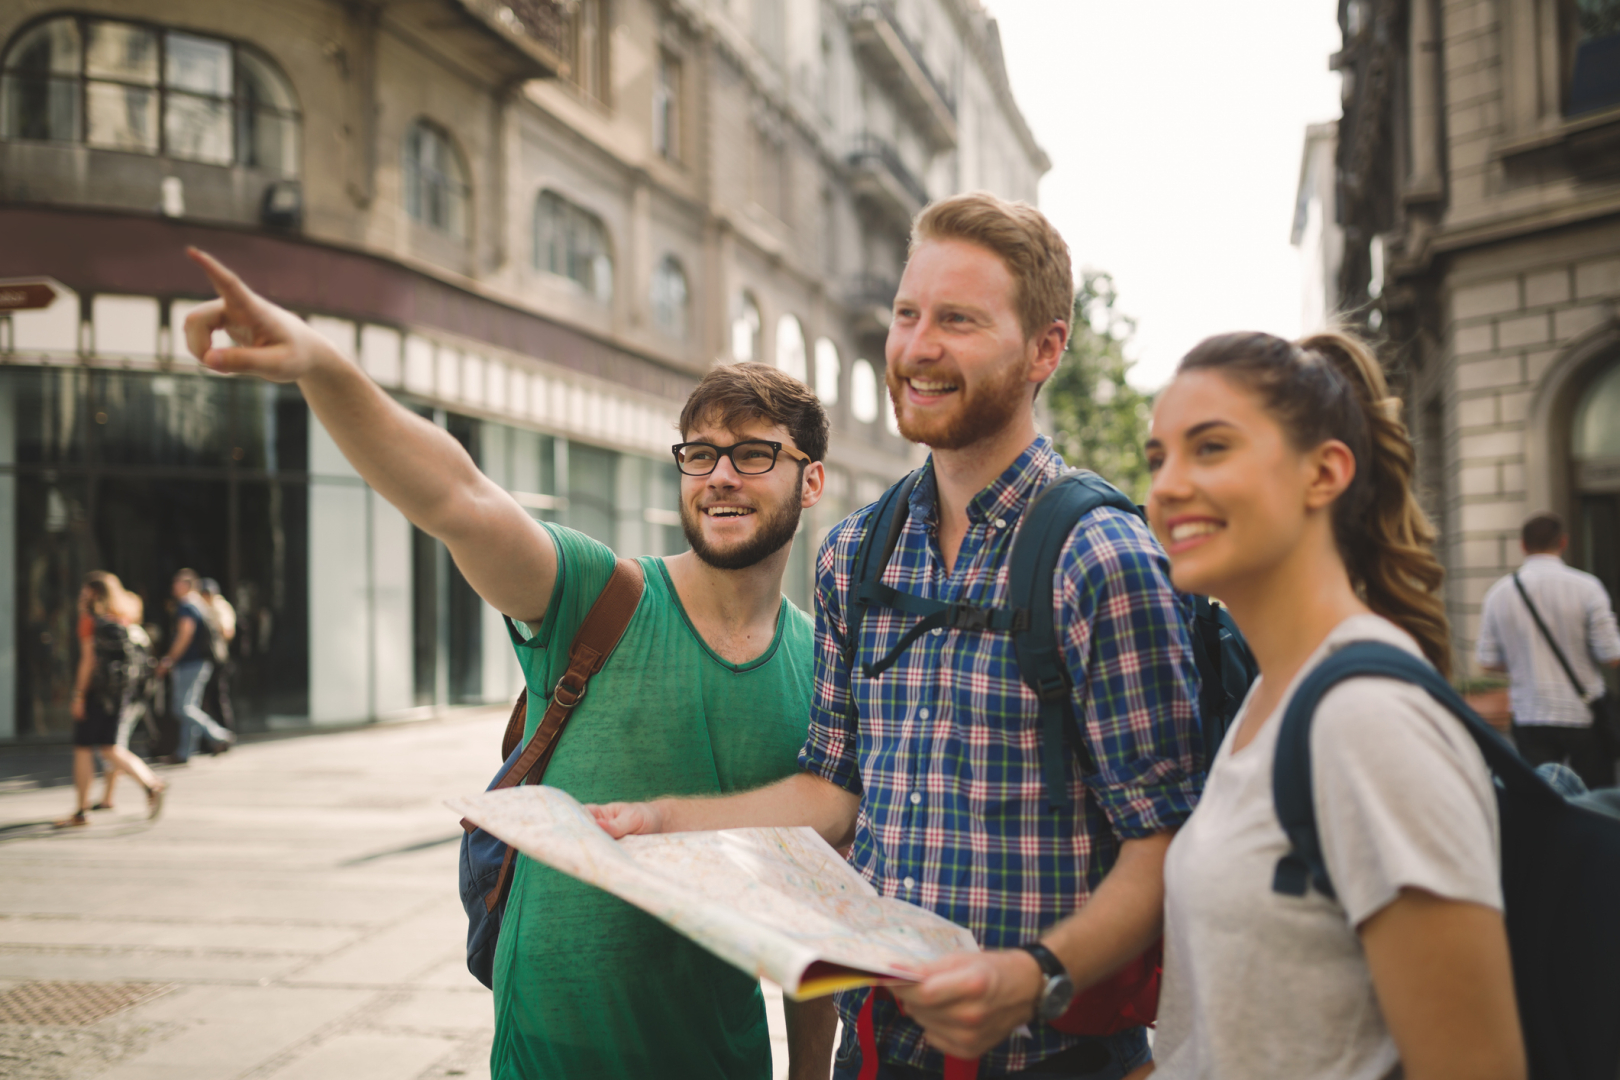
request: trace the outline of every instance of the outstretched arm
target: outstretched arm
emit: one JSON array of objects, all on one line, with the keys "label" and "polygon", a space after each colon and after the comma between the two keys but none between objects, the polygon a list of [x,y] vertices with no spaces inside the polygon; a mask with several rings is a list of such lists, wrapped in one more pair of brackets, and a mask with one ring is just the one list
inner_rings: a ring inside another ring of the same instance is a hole
[{"label": "outstretched arm", "polygon": [[833,847],[845,846],[852,840],[860,797],[810,773],[800,773],[760,789],[727,796],[695,798],[666,798],[644,803],[615,803],[587,807],[601,827],[616,839],[627,835],[714,830],[742,827],[812,827]]},{"label": "outstretched arm", "polygon": [[798,1002],[784,996],[783,1002],[789,1053],[788,1080],[827,1080],[831,1072],[837,1016],[831,996]]},{"label": "outstretched arm", "polygon": [[[404,408],[300,319],[254,293],[233,272],[203,252],[190,248],[187,254],[205,270],[220,297],[192,311],[184,324],[189,349],[203,364],[221,373],[250,374],[274,382],[296,382],[313,412],[360,475],[417,526],[445,543],[469,584],[496,609],[520,621],[539,622],[545,613],[556,575],[556,551],[547,533],[502,489],[483,475],[461,445],[444,430]],[[235,344],[231,347],[211,348],[211,335],[215,329],[225,329]]]}]

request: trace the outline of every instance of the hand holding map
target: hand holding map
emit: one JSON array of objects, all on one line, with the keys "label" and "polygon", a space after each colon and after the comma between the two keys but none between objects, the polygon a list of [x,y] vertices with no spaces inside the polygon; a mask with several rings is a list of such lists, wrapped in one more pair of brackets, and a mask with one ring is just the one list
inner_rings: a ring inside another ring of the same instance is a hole
[{"label": "hand holding map", "polygon": [[968,931],[915,905],[882,897],[810,828],[761,828],[609,838],[577,801],[558,788],[523,786],[446,801],[454,811],[526,855],[609,892],[651,914],[738,968],[778,983],[792,997],[800,1000],[851,987],[914,980],[919,965],[950,953],[978,949]]}]

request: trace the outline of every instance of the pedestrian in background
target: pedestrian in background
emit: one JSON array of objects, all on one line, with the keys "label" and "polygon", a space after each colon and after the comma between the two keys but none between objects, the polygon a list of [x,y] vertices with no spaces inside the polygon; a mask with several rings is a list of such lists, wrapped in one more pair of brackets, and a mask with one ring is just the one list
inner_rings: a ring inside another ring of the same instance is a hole
[{"label": "pedestrian in background", "polygon": [[[56,823],[57,827],[78,827],[88,824],[89,799],[94,777],[94,754],[98,752],[109,767],[109,781],[116,770],[129,772],[147,789],[150,818],[159,815],[165,786],[140,759],[116,742],[121,717],[125,713],[147,654],[131,638],[125,619],[130,609],[116,578],[104,572],[93,572],[86,577],[80,593],[79,645],[80,653],[71,706],[75,726],[73,772],[77,802],[74,814]],[[105,799],[99,808],[112,808]]]},{"label": "pedestrian in background", "polygon": [[236,636],[236,611],[224,596],[216,579],[202,578],[199,583],[199,592],[205,603],[202,607],[205,615],[210,616],[214,669],[204,694],[202,705],[206,712],[228,730],[235,732],[237,728],[231,696],[231,683],[234,673],[230,647]]},{"label": "pedestrian in background", "polygon": [[[152,641],[144,625],[144,602],[139,594],[126,590],[116,575],[106,571],[92,571],[86,578],[104,581],[111,595],[110,604],[114,617],[125,629],[130,641],[137,649],[141,662],[131,669],[129,693],[120,711],[115,746],[127,751],[134,726],[151,717],[153,677]],[[105,761],[103,797],[90,808],[96,810],[114,810],[114,792],[118,778],[128,771],[115,761]],[[81,615],[78,635],[82,643],[92,632],[94,628],[87,615]],[[148,723],[148,730],[155,746],[156,726]]]},{"label": "pedestrian in background", "polygon": [[1569,539],[1559,516],[1543,512],[1526,520],[1520,534],[1525,558],[1519,570],[1495,583],[1485,595],[1476,659],[1485,670],[1508,672],[1514,741],[1530,764],[1567,763],[1591,789],[1615,784],[1614,751],[1594,724],[1590,704],[1605,693],[1606,685],[1600,666],[1620,666],[1620,632],[1607,590],[1597,577],[1566,565],[1562,557]]},{"label": "pedestrian in background", "polygon": [[1186,356],[1155,406],[1147,455],[1153,478],[1147,510],[1179,591],[1221,596],[1252,649],[1262,672],[1214,760],[1200,802],[1169,847],[1164,868],[1166,956],[1155,1053],[1163,1079],[1327,1080],[1392,1076],[1522,1080],[1527,1070],[1503,911],[1498,814],[1491,772],[1464,724],[1416,685],[1371,676],[1345,679],[1321,697],[1311,729],[1315,812],[1325,862],[1337,894],[1284,895],[1274,888],[1275,869],[1292,848],[1273,803],[1279,728],[1295,689],[1335,649],[1356,641],[1386,642],[1447,671],[1451,648],[1430,528],[1412,492],[1413,451],[1376,357],[1354,337],[1324,332],[1294,344],[1264,333],[1209,338]]},{"label": "pedestrian in background", "polygon": [[177,750],[168,763],[182,764],[188,761],[195,747],[197,730],[227,747],[235,742],[235,736],[217,723],[201,707],[202,695],[214,666],[211,624],[204,607],[205,603],[198,591],[199,577],[192,569],[182,569],[174,576],[172,590],[178,605],[172,644],[158,665],[158,676],[171,675],[171,702],[180,722],[180,734]]}]

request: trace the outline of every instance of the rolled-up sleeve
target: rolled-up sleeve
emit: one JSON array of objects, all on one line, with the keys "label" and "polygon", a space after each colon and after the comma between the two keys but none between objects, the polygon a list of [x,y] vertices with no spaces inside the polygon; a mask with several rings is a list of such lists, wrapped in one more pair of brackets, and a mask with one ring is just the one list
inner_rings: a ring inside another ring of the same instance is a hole
[{"label": "rolled-up sleeve", "polygon": [[1594,582],[1587,618],[1587,637],[1592,657],[1601,664],[1612,664],[1620,659],[1620,630],[1606,590],[1599,583]]},{"label": "rolled-up sleeve", "polygon": [[1065,632],[1063,646],[1074,684],[1074,701],[1085,749],[1084,779],[1120,840],[1137,839],[1180,826],[1193,810],[1205,779],[1196,754],[1198,680],[1183,604],[1170,583],[1167,558],[1139,519],[1106,508],[1084,518],[1057,569]]},{"label": "rolled-up sleeve", "polygon": [[863,789],[859,772],[857,719],[851,715],[849,671],[844,652],[847,629],[841,599],[849,593],[848,569],[852,562],[853,545],[858,543],[862,516],[858,514],[837,526],[824,542],[817,556],[815,606],[815,668],[810,722],[806,742],[798,757],[799,768],[858,795]]}]

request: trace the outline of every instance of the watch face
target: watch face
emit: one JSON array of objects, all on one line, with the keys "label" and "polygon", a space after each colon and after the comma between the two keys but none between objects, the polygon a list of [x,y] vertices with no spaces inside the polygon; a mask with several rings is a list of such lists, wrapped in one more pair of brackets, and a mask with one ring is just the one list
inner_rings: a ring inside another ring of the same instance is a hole
[{"label": "watch face", "polygon": [[1067,1009],[1075,996],[1075,987],[1067,974],[1061,974],[1047,979],[1042,993],[1038,1010],[1038,1018],[1045,1023],[1059,1018]]}]

